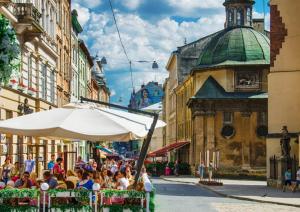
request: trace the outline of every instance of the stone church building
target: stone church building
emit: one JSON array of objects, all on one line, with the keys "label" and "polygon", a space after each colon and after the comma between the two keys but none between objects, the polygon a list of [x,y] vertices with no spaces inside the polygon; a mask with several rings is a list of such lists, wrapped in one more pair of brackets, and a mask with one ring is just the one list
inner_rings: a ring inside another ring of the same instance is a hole
[{"label": "stone church building", "polygon": [[[225,29],[207,36],[187,45],[180,47],[172,54],[167,67],[170,74],[168,81],[181,73],[181,79],[177,79],[178,84],[173,91],[165,92],[175,94],[176,110],[176,139],[169,142],[189,141],[189,144],[176,151],[178,159],[189,163],[195,167],[203,160],[207,165],[211,161],[220,168],[254,169],[266,167],[266,161],[267,111],[267,77],[270,65],[270,42],[261,20],[254,20],[252,14],[254,0],[226,0],[224,4],[226,11]],[[166,140],[168,140],[168,131],[166,131]],[[175,117],[166,115],[168,124],[168,117]]]}]

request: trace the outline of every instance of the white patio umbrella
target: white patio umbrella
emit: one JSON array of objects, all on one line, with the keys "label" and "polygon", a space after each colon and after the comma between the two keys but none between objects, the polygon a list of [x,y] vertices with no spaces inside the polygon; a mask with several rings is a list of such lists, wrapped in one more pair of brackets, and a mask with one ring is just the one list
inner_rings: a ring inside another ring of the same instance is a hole
[{"label": "white patio umbrella", "polygon": [[[125,141],[142,138],[146,136],[153,120],[153,118],[114,109],[99,107],[94,104],[86,103],[78,104],[69,104],[63,108],[59,108],[46,111],[39,112],[10,119],[4,121],[0,121],[0,133],[7,134],[11,134],[24,136],[43,137],[59,139],[77,139],[95,141],[107,140],[114,141]],[[165,122],[158,121],[156,128],[165,126]]]}]

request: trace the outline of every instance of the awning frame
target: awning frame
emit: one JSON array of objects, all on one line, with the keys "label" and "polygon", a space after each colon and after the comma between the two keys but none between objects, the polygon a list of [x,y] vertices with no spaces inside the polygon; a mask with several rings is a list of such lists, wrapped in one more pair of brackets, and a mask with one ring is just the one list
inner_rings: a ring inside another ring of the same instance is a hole
[{"label": "awning frame", "polygon": [[118,105],[100,101],[96,100],[89,99],[81,96],[80,99],[81,103],[83,103],[83,101],[87,102],[91,102],[99,104],[106,106],[120,109],[130,111],[128,112],[132,112],[147,115],[153,117],[153,121],[149,130],[147,136],[144,140],[139,157],[137,165],[137,171],[135,176],[134,183],[133,187],[136,188],[138,180],[139,179],[142,167],[147,156],[148,149],[157,123],[159,116],[159,114],[157,113],[149,112],[130,108]]},{"label": "awning frame", "polygon": [[158,157],[162,157],[166,156],[167,153],[171,151],[179,149],[191,143],[187,141],[182,141],[184,142],[178,142],[170,144],[169,145],[155,151],[149,153],[148,156],[149,157],[154,157],[152,158]]}]

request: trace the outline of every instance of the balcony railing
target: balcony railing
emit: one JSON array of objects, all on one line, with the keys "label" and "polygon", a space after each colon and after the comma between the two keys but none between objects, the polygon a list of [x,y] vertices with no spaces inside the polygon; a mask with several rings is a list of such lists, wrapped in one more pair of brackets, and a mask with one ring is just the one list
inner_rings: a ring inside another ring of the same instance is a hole
[{"label": "balcony railing", "polygon": [[20,24],[28,24],[34,26],[33,30],[35,31],[33,32],[38,32],[42,33],[43,31],[42,27],[40,25],[40,19],[42,15],[41,14],[35,6],[31,3],[16,3],[15,6],[14,13]]},{"label": "balcony railing", "polygon": [[0,6],[6,6],[12,3],[14,3],[14,0],[0,0]]}]

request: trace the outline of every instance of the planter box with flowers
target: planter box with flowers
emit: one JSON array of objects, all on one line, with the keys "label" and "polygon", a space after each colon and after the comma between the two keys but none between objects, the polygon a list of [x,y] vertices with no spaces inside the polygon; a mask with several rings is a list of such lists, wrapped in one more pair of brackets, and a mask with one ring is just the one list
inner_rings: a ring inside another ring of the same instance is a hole
[{"label": "planter box with flowers", "polygon": [[20,82],[19,83],[17,89],[22,92],[24,92],[25,91],[27,87],[24,83]]},{"label": "planter box with flowers", "polygon": [[36,89],[32,88],[34,87],[30,87],[27,89],[27,93],[31,96],[34,96],[36,93],[37,92]]},{"label": "planter box with flowers", "polygon": [[15,79],[11,79],[9,83],[9,87],[10,87],[14,89],[18,89],[18,81]]}]

